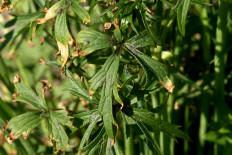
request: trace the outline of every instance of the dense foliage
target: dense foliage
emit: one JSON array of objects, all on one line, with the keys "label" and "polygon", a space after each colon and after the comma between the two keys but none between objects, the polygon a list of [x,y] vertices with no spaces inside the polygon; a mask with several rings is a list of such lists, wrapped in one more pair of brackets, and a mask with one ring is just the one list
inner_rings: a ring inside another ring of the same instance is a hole
[{"label": "dense foliage", "polygon": [[43,154],[106,154],[127,155],[142,154],[146,155],[157,154],[171,155],[178,154],[230,154],[232,150],[232,116],[231,111],[232,93],[231,82],[232,74],[231,70],[232,64],[227,59],[231,57],[232,17],[232,0],[98,0],[2,0],[0,10],[1,14],[0,23],[0,154],[20,154],[24,155]]}]

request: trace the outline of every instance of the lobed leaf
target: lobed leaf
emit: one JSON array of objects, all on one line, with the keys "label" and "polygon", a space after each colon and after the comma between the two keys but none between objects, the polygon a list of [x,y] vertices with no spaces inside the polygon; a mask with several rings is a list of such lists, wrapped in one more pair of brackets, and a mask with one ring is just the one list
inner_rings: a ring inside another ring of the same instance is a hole
[{"label": "lobed leaf", "polygon": [[170,79],[169,80],[167,69],[165,65],[154,59],[144,54],[138,50],[134,47],[128,44],[125,44],[125,45],[127,49],[130,53],[131,54],[138,60],[143,68],[147,73],[147,77],[150,71],[154,74],[162,86],[168,90],[168,92],[172,93],[174,88],[175,87]]},{"label": "lobed leaf", "polygon": [[113,46],[113,43],[109,36],[105,35],[100,32],[90,29],[86,29],[79,32],[77,36],[77,42],[84,43],[88,43],[88,45],[81,51],[84,53],[88,54],[94,51],[111,47]]},{"label": "lobed leaf", "polygon": [[[68,137],[64,129],[61,124],[59,119],[60,119],[60,116],[56,117],[57,115],[58,114],[54,112],[50,112],[49,115],[49,123],[51,131],[51,138],[56,141],[56,149],[59,150],[65,150],[67,148],[68,142]],[[62,120],[61,122],[63,123]]]},{"label": "lobed leaf", "polygon": [[25,113],[12,118],[9,122],[9,128],[11,129],[11,133],[15,136],[19,136],[23,134],[27,135],[36,127],[40,124],[41,120],[40,113],[37,111],[33,111],[31,112],[27,112]]},{"label": "lobed leaf", "polygon": [[74,78],[71,72],[67,69],[66,71],[66,75],[69,79],[70,83],[68,90],[74,95],[79,97],[83,97],[85,99],[89,101],[91,101],[90,99],[88,90],[85,89],[82,85],[81,81],[78,78],[77,80],[75,79]]},{"label": "lobed leaf", "polygon": [[71,118],[73,118],[69,116],[66,114],[68,113],[63,110],[55,110],[57,111],[53,111],[53,114],[59,123],[62,125],[69,126],[67,127],[72,128],[73,126],[72,125]]},{"label": "lobed leaf", "polygon": [[105,133],[105,129],[103,127],[98,133],[96,137],[87,145],[84,147],[80,149],[83,151],[90,150],[94,148],[94,146],[99,144]]},{"label": "lobed leaf", "polygon": [[101,114],[103,117],[103,121],[105,129],[107,134],[110,138],[114,138],[113,128],[112,125],[114,122],[112,104],[112,95],[114,82],[116,81],[119,64],[119,56],[115,56],[115,58],[112,64],[107,72],[104,84],[102,89],[101,96],[98,109]]},{"label": "lobed leaf", "polygon": [[145,125],[138,120],[136,120],[136,122],[140,129],[142,131],[146,138],[146,142],[152,151],[155,151],[155,154],[160,155],[162,154],[158,145],[156,142],[156,140],[155,142],[153,137],[152,139],[152,137],[149,132],[149,131]]},{"label": "lobed leaf", "polygon": [[137,120],[140,120],[147,125],[153,128],[153,130],[157,131],[161,131],[170,136],[175,138],[176,137],[182,138],[188,140],[189,138],[190,137],[183,132],[184,131],[179,130],[177,126],[164,121],[163,120],[155,119],[154,115],[152,115],[150,111],[145,112],[145,110],[142,112],[137,112],[135,111],[133,115],[133,118]]},{"label": "lobed leaf", "polygon": [[80,154],[82,149],[83,149],[84,146],[87,142],[88,141],[93,129],[96,125],[100,118],[99,114],[97,117],[95,117],[91,120],[89,125],[84,134],[84,135],[81,140],[79,148],[78,155]]},{"label": "lobed leaf", "polygon": [[102,85],[105,79],[105,77],[107,73],[107,72],[112,64],[114,60],[114,55],[111,55],[111,56],[107,58],[106,62],[104,63],[102,67],[90,80],[91,83],[90,88],[91,90],[95,90]]},{"label": "lobed leaf", "polygon": [[17,101],[23,102],[33,106],[36,108],[41,109],[41,108],[43,109],[47,109],[47,106],[43,100],[43,99],[37,96],[34,91],[23,83],[16,83],[15,85],[18,95],[16,99],[17,99]]},{"label": "lobed leaf", "polygon": [[134,36],[125,42],[127,44],[136,48],[144,47],[154,45],[154,42],[151,36],[147,30],[143,31],[141,33]]}]

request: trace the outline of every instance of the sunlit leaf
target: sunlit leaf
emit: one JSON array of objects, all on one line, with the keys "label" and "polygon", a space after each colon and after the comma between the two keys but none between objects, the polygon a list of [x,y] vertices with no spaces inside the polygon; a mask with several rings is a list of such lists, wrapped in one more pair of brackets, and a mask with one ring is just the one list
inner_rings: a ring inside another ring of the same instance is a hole
[{"label": "sunlit leaf", "polygon": [[78,154],[82,153],[81,152],[81,151],[86,143],[88,141],[93,129],[96,125],[99,119],[100,119],[99,115],[98,117],[96,117],[92,119],[91,120],[89,125],[86,131],[85,132],[83,137],[82,138],[79,148]]},{"label": "sunlit leaf", "polygon": [[76,14],[82,21],[85,25],[86,24],[90,23],[90,17],[87,11],[79,4],[78,0],[72,0],[72,4],[71,5],[73,10]]},{"label": "sunlit leaf", "polygon": [[80,97],[82,97],[87,100],[90,101],[89,93],[88,90],[85,89],[82,84],[80,80],[81,79],[74,79],[74,78],[71,72],[67,69],[66,72],[66,74],[69,79],[70,85],[68,89],[73,95]]},{"label": "sunlit leaf", "polygon": [[138,50],[134,47],[128,44],[126,44],[126,48],[127,47],[129,52],[135,57],[139,60],[140,64],[142,65],[146,72],[150,72],[147,70],[150,70],[156,77],[160,83],[164,88],[168,90],[168,92],[172,93],[174,88],[175,87],[170,79],[169,80],[167,69],[165,65],[154,59],[144,54]]},{"label": "sunlit leaf", "polygon": [[38,111],[34,111],[32,112],[28,112],[17,116],[12,118],[9,122],[9,128],[10,128],[12,133],[14,136],[18,136],[23,135],[21,134],[27,135],[36,127],[40,124],[41,119],[40,114]]},{"label": "sunlit leaf", "polygon": [[[59,150],[65,150],[67,148],[68,142],[68,137],[63,127],[59,121],[61,121],[57,119],[61,119],[58,117],[60,116],[56,117],[57,113],[51,112],[49,114],[49,124],[51,129],[51,133],[50,134],[52,139],[55,140],[56,144],[56,149]],[[62,120],[61,122],[63,123]]]},{"label": "sunlit leaf", "polygon": [[17,101],[23,102],[33,106],[39,109],[43,108],[46,109],[47,109],[47,106],[42,99],[43,98],[38,97],[33,90],[24,84],[25,83],[19,82],[21,83],[16,83],[15,85],[18,95],[16,99],[17,99]]},{"label": "sunlit leaf", "polygon": [[83,43],[87,43],[87,44],[83,50],[80,52],[83,52],[83,55],[88,54],[94,51],[111,47],[113,46],[113,43],[110,37],[100,32],[96,31],[92,29],[87,29],[79,32],[77,36],[77,42]]},{"label": "sunlit leaf", "polygon": [[109,68],[106,75],[105,76],[105,82],[104,82],[101,94],[101,97],[98,109],[101,114],[103,117],[103,121],[105,129],[107,134],[110,138],[114,138],[113,127],[112,125],[114,121],[113,115],[112,102],[113,89],[114,81],[117,80],[117,75],[119,64],[119,56],[115,56],[114,58],[115,58],[112,64]]},{"label": "sunlit leaf", "polygon": [[44,23],[48,20],[53,18],[57,15],[60,10],[62,10],[65,5],[66,0],[61,0],[59,1],[52,6],[52,7],[47,10],[44,18],[39,18],[38,21],[39,24],[43,24]]}]

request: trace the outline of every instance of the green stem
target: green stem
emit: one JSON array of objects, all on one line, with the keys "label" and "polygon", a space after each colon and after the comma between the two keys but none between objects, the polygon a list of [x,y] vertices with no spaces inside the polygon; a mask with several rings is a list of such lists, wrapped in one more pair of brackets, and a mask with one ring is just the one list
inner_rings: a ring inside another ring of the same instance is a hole
[{"label": "green stem", "polygon": [[125,155],[134,155],[134,151],[133,138],[133,130],[131,126],[127,126],[125,121],[125,117],[123,120],[123,127],[124,141]]},{"label": "green stem", "polygon": [[[214,61],[215,81],[215,89],[214,93],[215,99],[215,121],[217,121],[222,120],[226,113],[226,107],[224,95],[224,77],[225,65],[227,60],[226,45],[227,25],[227,18],[228,12],[230,8],[228,6],[230,5],[224,0],[220,0],[219,3],[218,17],[217,22],[216,35],[216,39],[215,52]],[[218,154],[222,154],[223,149],[220,147],[215,145],[215,148]]]},{"label": "green stem", "polygon": [[[197,5],[198,12],[200,13],[199,15],[201,19],[203,27],[202,43],[203,55],[206,66],[207,64],[207,69],[209,68],[211,56],[210,53],[211,41],[210,37],[210,33],[208,30],[210,25],[209,24],[209,20],[208,16],[207,7],[199,5]],[[205,136],[207,131],[207,126],[208,122],[207,121],[209,102],[209,96],[205,95],[203,95],[202,100],[200,117],[199,134],[199,138],[198,151],[199,155],[203,155],[204,153],[205,140]],[[205,2],[209,2],[208,0]]]}]

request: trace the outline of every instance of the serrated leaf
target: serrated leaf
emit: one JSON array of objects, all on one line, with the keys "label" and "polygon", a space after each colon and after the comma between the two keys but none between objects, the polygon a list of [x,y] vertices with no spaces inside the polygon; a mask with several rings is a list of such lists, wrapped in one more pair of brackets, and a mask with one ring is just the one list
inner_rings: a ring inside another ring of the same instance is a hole
[{"label": "serrated leaf", "polygon": [[56,40],[63,44],[67,44],[68,42],[69,40],[70,42],[71,36],[68,29],[66,15],[66,10],[63,10],[62,12],[57,15],[55,25],[55,36]]},{"label": "serrated leaf", "polygon": [[93,149],[95,145],[98,145],[103,137],[104,133],[105,135],[105,130],[106,129],[102,128],[94,139],[87,145],[80,150],[85,151]]},{"label": "serrated leaf", "polygon": [[107,73],[107,72],[112,64],[114,59],[114,55],[111,55],[111,56],[107,58],[106,62],[104,63],[102,67],[90,80],[91,83],[90,88],[91,90],[95,90],[102,85],[105,79],[105,77]]},{"label": "serrated leaf", "polygon": [[184,37],[185,33],[185,28],[187,16],[188,11],[190,6],[191,0],[178,0],[182,2],[179,3],[179,5],[177,9],[177,18],[178,26],[179,30]]},{"label": "serrated leaf", "polygon": [[112,64],[107,72],[103,86],[101,94],[101,96],[98,108],[99,111],[103,117],[103,122],[106,132],[108,136],[109,137],[113,139],[114,137],[113,128],[112,124],[114,123],[112,104],[112,94],[114,82],[116,81],[119,64],[119,56],[115,56]]},{"label": "serrated leaf", "polygon": [[62,125],[69,126],[67,127],[72,128],[72,123],[70,119],[73,118],[69,116],[66,114],[68,113],[63,110],[55,110],[57,111],[53,111],[53,114],[59,123]]},{"label": "serrated leaf", "polygon": [[113,43],[109,36],[105,35],[100,32],[90,29],[86,29],[79,32],[77,36],[77,42],[84,43],[89,43],[85,47],[81,52],[85,53],[82,55],[88,54],[94,51],[111,47],[113,46]]},{"label": "serrated leaf", "polygon": [[93,119],[92,118],[89,125],[85,132],[83,137],[82,138],[79,148],[78,155],[80,154],[82,149],[83,149],[84,146],[87,142],[88,141],[93,129],[96,125],[100,118],[99,114],[96,118],[95,116]]},{"label": "serrated leaf", "polygon": [[169,123],[162,120],[156,119],[152,113],[153,112],[146,111],[148,110],[144,110],[142,111],[137,109],[133,111],[133,118],[137,120],[140,120],[147,125],[153,128],[153,130],[157,131],[161,131],[170,136],[174,138],[177,137],[182,138],[188,140],[189,138],[190,137],[183,132],[184,131],[179,130],[177,126]]},{"label": "serrated leaf", "polygon": [[68,142],[68,137],[63,127],[59,121],[58,119],[61,119],[59,118],[60,117],[56,118],[56,113],[52,112],[50,112],[49,115],[49,123],[51,130],[51,138],[56,141],[56,149],[59,150],[65,150],[67,148]]},{"label": "serrated leaf", "polygon": [[147,73],[147,77],[149,73],[149,70],[154,74],[160,83],[164,88],[168,90],[168,92],[172,93],[174,88],[175,87],[170,79],[169,80],[167,69],[165,65],[154,59],[144,54],[138,50],[134,47],[128,44],[126,44],[127,49],[130,53],[131,54],[138,59],[138,60],[144,69]]},{"label": "serrated leaf", "polygon": [[17,99],[17,101],[23,102],[33,106],[39,109],[44,108],[42,109],[47,109],[47,106],[42,99],[43,98],[38,97],[33,90],[24,84],[22,83],[16,83],[15,85],[18,95],[16,99]]},{"label": "serrated leaf", "polygon": [[71,72],[67,69],[66,72],[66,76],[68,77],[71,84],[69,86],[68,90],[74,95],[79,97],[83,97],[85,99],[89,101],[91,101],[90,99],[88,90],[87,90],[83,87],[81,82],[80,79],[74,79],[74,78]]},{"label": "serrated leaf", "polygon": [[56,19],[55,26],[55,36],[59,50],[61,54],[62,62],[62,68],[63,68],[67,61],[69,56],[69,52],[68,43],[71,39],[71,36],[68,29],[67,24],[66,14],[66,10],[64,10],[59,14],[58,14]]},{"label": "serrated leaf", "polygon": [[106,87],[105,85],[107,84],[104,84],[102,91],[100,103],[99,104],[99,108],[98,108],[100,112],[103,117],[103,123],[108,136],[111,138],[114,138],[113,127],[112,125],[114,121],[113,117],[112,100],[112,91],[108,92],[106,92]]},{"label": "serrated leaf", "polygon": [[90,23],[90,17],[87,11],[79,4],[77,0],[72,0],[72,4],[71,5],[73,10],[76,14],[82,21],[85,25],[86,24]]},{"label": "serrated leaf", "polygon": [[[34,21],[38,18],[41,17],[42,13],[36,12],[37,13],[33,13],[25,15],[15,16],[17,17],[9,22],[13,22],[15,28],[11,31],[4,35],[5,41],[3,41],[0,45],[0,51],[7,45],[13,43],[14,40],[22,33],[28,28],[29,28],[29,24]],[[12,26],[11,24],[10,26]]]},{"label": "serrated leaf", "polygon": [[140,129],[142,131],[146,138],[146,142],[152,151],[155,151],[155,154],[160,155],[161,155],[161,153],[160,149],[158,145],[154,140],[150,134],[149,131],[145,125],[138,120],[136,120],[136,122]]},{"label": "serrated leaf", "polygon": [[32,112],[28,112],[17,116],[12,118],[9,122],[9,128],[10,128],[13,135],[15,136],[19,136],[23,134],[27,134],[26,135],[30,132],[36,127],[38,126],[41,121],[40,114],[38,111],[34,111]]},{"label": "serrated leaf", "polygon": [[98,117],[99,117],[99,114],[97,110],[91,110],[87,112],[81,112],[74,115],[74,116],[77,120],[79,124],[78,128],[79,127],[80,128],[87,125],[89,122],[89,121]]},{"label": "serrated leaf", "polygon": [[153,39],[152,38],[148,32],[147,30],[146,30],[142,32],[137,35],[136,35],[125,42],[126,44],[130,44],[132,46],[136,48],[144,47],[154,45]]}]

